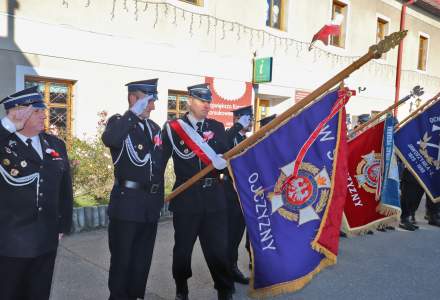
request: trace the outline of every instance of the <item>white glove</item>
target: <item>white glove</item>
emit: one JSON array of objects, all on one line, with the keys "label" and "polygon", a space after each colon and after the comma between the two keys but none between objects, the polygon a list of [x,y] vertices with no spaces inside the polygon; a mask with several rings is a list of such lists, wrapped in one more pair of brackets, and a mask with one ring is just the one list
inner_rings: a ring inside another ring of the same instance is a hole
[{"label": "white glove", "polygon": [[5,129],[12,133],[16,131],[21,130],[26,122],[30,117],[35,109],[30,105],[26,107],[19,107],[10,109],[6,117],[4,117],[1,121],[2,124]]},{"label": "white glove", "polygon": [[248,115],[244,115],[239,118],[238,123],[242,125],[244,127],[242,128],[247,128],[249,125],[251,121],[251,117]]},{"label": "white glove", "polygon": [[155,97],[152,95],[147,95],[139,100],[132,106],[130,110],[135,114],[138,116],[145,110],[150,100],[151,100]]},{"label": "white glove", "polygon": [[218,154],[216,158],[212,161],[213,166],[218,170],[221,170],[227,167],[227,161],[224,159],[222,154]]}]

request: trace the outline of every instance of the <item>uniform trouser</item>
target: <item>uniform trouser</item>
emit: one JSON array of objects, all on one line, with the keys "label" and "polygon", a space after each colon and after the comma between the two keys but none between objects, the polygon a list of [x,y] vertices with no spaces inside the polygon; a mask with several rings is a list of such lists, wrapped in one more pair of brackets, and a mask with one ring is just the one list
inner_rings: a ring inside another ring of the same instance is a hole
[{"label": "uniform trouser", "polygon": [[110,292],[110,299],[113,300],[144,298],[147,280],[150,267],[157,230],[157,222],[146,223],[126,221],[111,219],[108,227],[109,241],[109,247],[111,256],[110,261],[109,279],[108,283]]},{"label": "uniform trouser", "polygon": [[440,202],[438,203],[434,203],[428,195],[426,198],[426,214],[432,216],[433,216],[440,213]]},{"label": "uniform trouser", "polygon": [[230,292],[233,288],[233,280],[232,280],[228,249],[228,240],[227,211],[223,210],[216,212],[199,214],[173,213],[173,224],[175,232],[174,236],[175,242],[173,250],[173,256],[172,271],[176,284],[177,293],[189,293],[185,282],[192,276],[191,263],[191,257],[195,241],[198,236],[203,253],[212,277],[214,281],[214,287],[220,292]]},{"label": "uniform trouser", "polygon": [[245,223],[243,215],[241,210],[235,207],[228,210],[229,236],[229,249],[231,262],[231,266],[237,265],[238,255],[238,249],[244,233],[245,229]]},{"label": "uniform trouser", "polygon": [[5,300],[45,300],[49,299],[53,273],[56,255],[56,251],[52,251],[46,254],[33,258],[20,258],[0,256],[0,299]]},{"label": "uniform trouser", "polygon": [[[238,258],[238,249],[240,244],[246,227],[244,217],[239,203],[239,199],[234,187],[231,185],[225,188],[227,197],[227,201],[229,202],[228,215],[229,233],[229,249],[231,261],[231,265],[234,266],[237,264]],[[248,233],[246,231],[246,237],[245,248],[248,250],[249,258],[251,261],[250,245]],[[229,182],[226,183],[229,184]]]},{"label": "uniform trouser", "polygon": [[406,181],[402,181],[401,192],[402,190],[401,197],[401,207],[402,211],[401,218],[403,220],[408,219],[411,215],[415,213],[419,205],[424,192],[423,188],[419,184],[412,182]]}]

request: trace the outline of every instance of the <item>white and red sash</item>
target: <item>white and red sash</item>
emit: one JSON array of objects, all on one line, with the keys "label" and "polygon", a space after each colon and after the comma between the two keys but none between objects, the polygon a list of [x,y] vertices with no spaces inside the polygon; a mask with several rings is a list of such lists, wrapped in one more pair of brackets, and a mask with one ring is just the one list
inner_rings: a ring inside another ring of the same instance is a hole
[{"label": "white and red sash", "polygon": [[[169,122],[168,124],[192,151],[206,166],[212,163],[215,165],[220,159],[217,154],[208,144],[197,132],[193,127],[189,125],[181,119],[177,119]],[[174,150],[180,152],[174,145],[171,133],[168,129],[168,134],[171,142],[172,142]]]}]

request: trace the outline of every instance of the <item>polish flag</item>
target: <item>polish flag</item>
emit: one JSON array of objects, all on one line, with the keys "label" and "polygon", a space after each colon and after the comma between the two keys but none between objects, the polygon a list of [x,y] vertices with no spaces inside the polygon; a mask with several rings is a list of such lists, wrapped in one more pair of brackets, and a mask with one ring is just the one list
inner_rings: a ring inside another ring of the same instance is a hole
[{"label": "polish flag", "polygon": [[328,37],[331,36],[338,36],[340,33],[340,29],[344,16],[341,14],[336,14],[335,18],[332,20],[330,24],[325,25],[314,35],[309,47],[309,52],[312,48],[314,43],[318,40],[322,41],[325,45],[328,45]]}]

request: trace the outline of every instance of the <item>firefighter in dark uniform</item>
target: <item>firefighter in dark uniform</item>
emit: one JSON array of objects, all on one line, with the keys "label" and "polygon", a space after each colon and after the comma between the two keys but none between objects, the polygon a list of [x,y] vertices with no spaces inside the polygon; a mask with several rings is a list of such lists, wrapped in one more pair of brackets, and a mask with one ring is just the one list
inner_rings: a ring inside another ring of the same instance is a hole
[{"label": "firefighter in dark uniform", "polygon": [[[402,172],[401,187],[401,210],[402,208],[401,221],[398,227],[409,231],[413,231],[419,228],[419,227],[415,218],[415,214],[419,206],[424,193],[425,193],[423,188],[412,173],[406,168]],[[426,214],[425,218],[428,220],[428,224],[436,226],[440,226],[439,204],[434,204],[428,195],[426,196]]]},{"label": "firefighter in dark uniform", "polygon": [[0,300],[45,300],[49,299],[54,266],[59,240],[63,234],[71,231],[73,196],[69,163],[64,142],[56,137],[43,132],[46,113],[42,95],[38,91],[38,87],[32,87],[9,96],[2,100],[7,116],[1,119],[0,130],[0,282]]},{"label": "firefighter in dark uniform", "polygon": [[[191,259],[194,243],[198,237],[212,277],[214,281],[214,286],[218,293],[218,299],[232,299],[233,283],[228,255],[228,235],[227,206],[223,187],[219,180],[219,175],[218,171],[213,171],[171,201],[169,209],[173,212],[174,240],[172,272],[176,285],[176,299],[181,300],[188,299],[188,289],[187,280],[192,276]],[[226,166],[226,162],[218,155],[228,150],[224,125],[217,121],[207,118],[210,108],[210,103],[212,99],[211,92],[207,83],[188,87],[189,99],[188,104],[189,112],[179,119],[166,123],[162,133],[164,144],[164,157],[167,161],[172,155],[176,177],[175,188],[182,184],[205,167],[206,165],[191,149],[191,142],[185,141],[172,126],[172,122],[180,123],[192,130],[193,134],[201,136],[214,152],[216,159],[212,161],[217,170],[223,170]]]},{"label": "firefighter in dark uniform", "polygon": [[439,226],[440,228],[440,202],[435,204],[427,194],[426,199],[426,211],[425,218],[428,222],[428,224],[435,226]]},{"label": "firefighter in dark uniform", "polygon": [[409,218],[414,214],[418,207],[424,192],[423,188],[420,185],[417,180],[411,172],[405,167],[402,173],[401,184],[401,208],[402,212],[399,227],[405,230],[412,231],[420,228],[416,225],[415,218],[413,223]]},{"label": "firefighter in dark uniform", "polygon": [[[249,284],[249,279],[239,269],[237,264],[238,256],[238,249],[244,233],[245,227],[245,223],[237,193],[234,188],[231,176],[227,173],[223,177],[228,206],[229,243],[230,259],[233,281],[243,284]],[[234,123],[232,127],[226,130],[229,148],[232,149],[246,138],[246,133],[251,131],[252,127],[251,123],[252,115],[252,106],[248,106],[233,111],[233,119]]]},{"label": "firefighter in dark uniform", "polygon": [[149,118],[151,112],[157,99],[157,79],[134,82],[127,84],[129,109],[122,115],[118,114],[110,117],[102,137],[104,144],[109,147],[113,159],[115,182],[111,193],[108,212],[110,221],[108,229],[109,247],[111,255],[108,286],[110,291],[110,299],[131,299],[144,298],[147,280],[150,267],[157,230],[158,221],[163,204],[164,192],[163,176],[164,170],[162,156],[161,128]]}]

